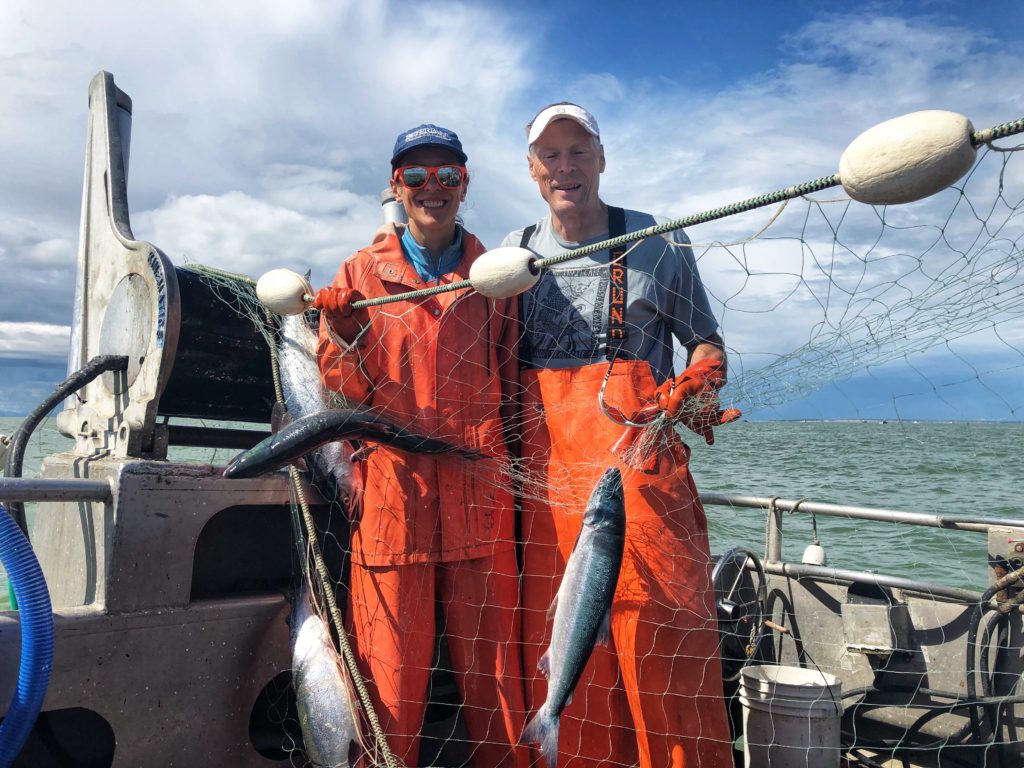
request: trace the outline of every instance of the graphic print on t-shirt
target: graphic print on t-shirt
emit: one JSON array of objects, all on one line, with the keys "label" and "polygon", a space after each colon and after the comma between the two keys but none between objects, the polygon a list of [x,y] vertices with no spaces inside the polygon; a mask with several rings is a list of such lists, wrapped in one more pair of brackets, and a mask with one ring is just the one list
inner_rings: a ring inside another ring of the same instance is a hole
[{"label": "graphic print on t-shirt", "polygon": [[535,287],[524,295],[523,304],[528,345],[533,362],[540,365],[553,361],[592,361],[602,357],[607,330],[607,299],[610,280],[607,268],[596,267],[587,269],[574,269],[562,279],[547,270]]}]

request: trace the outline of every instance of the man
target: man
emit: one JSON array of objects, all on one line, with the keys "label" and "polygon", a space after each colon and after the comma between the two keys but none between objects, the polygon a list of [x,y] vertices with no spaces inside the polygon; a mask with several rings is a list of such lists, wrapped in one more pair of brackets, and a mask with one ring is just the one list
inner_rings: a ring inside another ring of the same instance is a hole
[{"label": "man", "polygon": [[[522,506],[524,669],[528,676],[527,707],[533,713],[544,702],[545,684],[534,672],[551,635],[545,614],[572,548],[589,492],[608,465],[618,462],[624,477],[627,527],[625,553],[611,614],[612,650],[597,649],[561,721],[559,767],[638,764],[652,768],[733,765],[723,696],[705,516],[687,467],[689,450],[670,426],[677,420],[712,441],[712,428],[739,416],[735,410],[719,412],[715,391],[726,381],[723,345],[686,238],[678,232],[610,252],[603,251],[546,269],[537,284],[522,296],[522,452],[524,469],[540,469],[533,491],[528,478]],[[599,197],[599,182],[606,163],[596,119],[578,104],[562,103],[543,108],[527,128],[530,172],[550,210],[548,215],[532,227],[509,234],[503,245],[524,245],[545,258],[656,224],[652,215],[609,207]],[[685,347],[690,368],[673,378],[673,336]],[[652,423],[645,431],[628,424]]]},{"label": "man", "polygon": [[403,132],[396,141],[391,162],[391,189],[409,219],[403,232],[388,231],[343,263],[332,285],[318,292],[316,305],[322,308],[319,357],[322,381],[351,400],[379,409],[390,419],[416,432],[481,451],[488,458],[478,461],[403,452],[380,445],[365,459],[361,516],[352,524],[350,613],[360,666],[389,745],[403,765],[419,765],[419,741],[435,639],[435,604],[443,609],[447,646],[464,704],[462,713],[475,748],[471,763],[479,768],[525,766],[527,751],[516,744],[523,727],[520,656],[515,652],[519,626],[512,497],[495,468],[508,463],[504,425],[511,416],[518,368],[514,350],[518,328],[514,300],[494,300],[463,290],[353,310],[356,302],[464,280],[484,246],[456,221],[468,189],[467,157],[455,132],[428,124]]}]

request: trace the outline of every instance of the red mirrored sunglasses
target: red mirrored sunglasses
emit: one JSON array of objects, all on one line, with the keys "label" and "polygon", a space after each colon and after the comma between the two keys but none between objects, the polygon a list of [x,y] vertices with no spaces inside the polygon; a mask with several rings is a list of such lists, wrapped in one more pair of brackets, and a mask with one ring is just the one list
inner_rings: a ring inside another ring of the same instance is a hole
[{"label": "red mirrored sunglasses", "polygon": [[404,186],[410,189],[420,189],[428,183],[430,176],[434,176],[440,186],[447,188],[458,188],[468,176],[466,166],[447,164],[433,167],[418,165],[401,166],[394,171],[394,179],[401,182]]}]

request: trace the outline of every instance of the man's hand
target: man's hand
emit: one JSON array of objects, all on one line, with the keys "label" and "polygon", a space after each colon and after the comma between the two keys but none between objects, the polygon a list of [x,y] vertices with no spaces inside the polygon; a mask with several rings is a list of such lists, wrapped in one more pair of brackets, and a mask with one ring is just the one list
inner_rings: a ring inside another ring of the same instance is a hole
[{"label": "man's hand", "polygon": [[737,420],[741,414],[738,409],[732,408],[721,410],[717,392],[725,384],[726,378],[724,361],[718,359],[706,358],[690,366],[677,377],[666,381],[656,390],[656,404],[671,420],[679,422],[703,438],[710,446],[714,441],[713,428]]},{"label": "man's hand", "polygon": [[333,332],[347,343],[352,343],[359,335],[362,330],[369,322],[369,316],[365,308],[353,310],[352,304],[364,300],[363,294],[354,289],[338,289],[333,286],[326,286],[318,291],[315,297],[313,306],[320,309],[324,318]]}]

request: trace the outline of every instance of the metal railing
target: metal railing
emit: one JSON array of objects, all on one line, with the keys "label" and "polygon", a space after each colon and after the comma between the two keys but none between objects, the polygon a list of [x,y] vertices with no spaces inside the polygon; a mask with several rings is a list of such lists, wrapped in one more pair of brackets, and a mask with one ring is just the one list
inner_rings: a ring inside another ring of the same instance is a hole
[{"label": "metal railing", "polygon": [[1006,518],[981,518],[963,515],[942,515],[856,506],[841,505],[803,500],[792,500],[770,497],[709,493],[700,493],[700,499],[706,505],[719,505],[736,507],[768,509],[773,508],[780,512],[800,513],[858,519],[979,532],[985,532],[994,527],[1015,527],[1024,528],[1024,519]]},{"label": "metal railing", "polygon": [[[1010,518],[982,518],[959,515],[945,515],[866,507],[841,505],[797,499],[712,493],[700,493],[702,504],[765,510],[766,516],[766,532],[763,568],[766,573],[798,579],[806,578],[839,584],[850,583],[866,583],[903,590],[934,598],[942,598],[965,603],[978,603],[982,598],[982,592],[896,576],[861,570],[784,562],[781,556],[782,546],[782,513],[797,513],[937,528],[987,533],[992,528],[1024,528],[1024,519]],[[748,562],[748,569],[754,569]]]},{"label": "metal railing", "polygon": [[0,502],[59,501],[97,501],[107,503],[112,500],[112,489],[108,482],[83,479],[0,478]]}]

